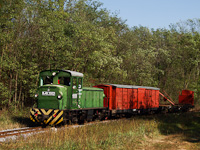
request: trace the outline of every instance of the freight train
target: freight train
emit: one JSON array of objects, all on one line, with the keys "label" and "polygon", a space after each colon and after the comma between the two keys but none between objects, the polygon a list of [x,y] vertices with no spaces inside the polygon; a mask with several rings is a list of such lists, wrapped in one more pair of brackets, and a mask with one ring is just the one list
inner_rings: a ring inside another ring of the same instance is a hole
[{"label": "freight train", "polygon": [[[142,86],[123,85],[115,84],[106,84],[96,85],[93,87],[83,87],[83,73],[67,70],[56,70],[47,70],[40,72],[39,79],[39,86],[36,94],[35,95],[36,100],[36,104],[30,111],[30,119],[34,122],[45,126],[50,125],[56,125],[71,122],[75,123],[80,122],[89,121],[97,119],[101,120],[114,117],[126,116],[130,116],[134,114],[152,112],[168,111],[177,110],[186,110],[194,106],[194,91],[183,90],[181,95],[179,97],[179,103],[175,104],[171,99],[166,97],[161,93],[159,88]],[[163,105],[160,102],[161,98],[162,97],[170,103]]]}]

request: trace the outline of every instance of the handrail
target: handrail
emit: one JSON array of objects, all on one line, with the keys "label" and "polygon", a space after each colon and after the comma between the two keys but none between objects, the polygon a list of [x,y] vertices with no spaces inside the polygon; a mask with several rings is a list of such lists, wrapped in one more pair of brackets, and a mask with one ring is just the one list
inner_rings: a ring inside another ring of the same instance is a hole
[{"label": "handrail", "polygon": [[171,100],[164,96],[165,95],[160,92],[159,93],[160,95],[169,102],[170,102],[174,107],[175,103],[171,101]]},{"label": "handrail", "polygon": [[175,103],[172,99],[166,92],[164,89],[164,92],[169,98],[173,103]]}]

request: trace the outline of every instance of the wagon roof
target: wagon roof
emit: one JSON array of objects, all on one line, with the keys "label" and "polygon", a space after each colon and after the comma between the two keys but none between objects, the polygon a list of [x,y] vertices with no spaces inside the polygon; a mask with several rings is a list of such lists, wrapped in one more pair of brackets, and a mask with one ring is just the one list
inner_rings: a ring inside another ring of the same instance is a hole
[{"label": "wagon roof", "polygon": [[128,88],[135,89],[142,88],[154,90],[160,90],[160,88],[152,87],[145,86],[141,86],[127,85],[113,84],[106,84],[109,85],[114,86],[118,88]]}]

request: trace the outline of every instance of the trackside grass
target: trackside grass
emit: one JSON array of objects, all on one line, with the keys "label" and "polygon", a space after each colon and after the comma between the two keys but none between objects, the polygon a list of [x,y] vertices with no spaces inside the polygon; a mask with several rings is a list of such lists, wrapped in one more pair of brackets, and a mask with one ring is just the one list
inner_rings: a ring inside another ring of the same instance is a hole
[{"label": "trackside grass", "polygon": [[135,120],[134,118],[129,120],[121,120],[108,123],[103,123],[76,128],[69,128],[65,130],[57,130],[57,132],[53,131],[49,132],[45,134],[40,134],[29,137],[25,139],[20,139],[16,142],[9,142],[2,145],[8,148],[17,148],[15,147],[28,149],[32,147],[38,149],[93,149],[121,149],[125,148],[127,149],[138,148],[143,145],[146,136],[150,138],[154,138],[159,133],[157,129],[157,124],[155,121],[151,121],[140,119]]},{"label": "trackside grass", "polygon": [[200,149],[200,112],[189,112],[187,113],[162,114],[142,116],[142,115],[131,117],[133,118],[119,120],[79,127],[80,128],[68,128],[62,129],[52,130],[48,132],[30,136],[25,138],[23,137],[18,138],[16,141],[9,141],[0,144],[0,149],[73,149],[114,149],[165,149],[169,150],[180,149]]},{"label": "trackside grass", "polygon": [[25,127],[30,126],[34,126],[34,124],[30,121],[29,116],[30,116],[29,112],[29,108],[28,108],[24,110],[19,110],[15,111],[11,110],[6,110],[4,109],[0,111],[0,131],[2,130],[9,129]]}]

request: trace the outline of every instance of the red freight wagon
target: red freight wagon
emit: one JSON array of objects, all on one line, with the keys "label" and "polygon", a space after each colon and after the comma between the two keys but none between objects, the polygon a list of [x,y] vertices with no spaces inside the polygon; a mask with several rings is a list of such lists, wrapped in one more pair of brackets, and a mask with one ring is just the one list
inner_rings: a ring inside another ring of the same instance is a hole
[{"label": "red freight wagon", "polygon": [[145,110],[158,109],[159,107],[159,88],[150,87],[138,86],[127,85],[109,84],[105,84],[101,85],[94,86],[96,87],[104,89],[105,98],[104,99],[104,107],[109,107],[110,110],[116,110],[121,112],[134,111],[141,110]]}]

